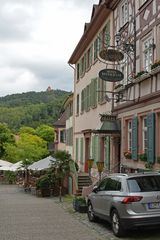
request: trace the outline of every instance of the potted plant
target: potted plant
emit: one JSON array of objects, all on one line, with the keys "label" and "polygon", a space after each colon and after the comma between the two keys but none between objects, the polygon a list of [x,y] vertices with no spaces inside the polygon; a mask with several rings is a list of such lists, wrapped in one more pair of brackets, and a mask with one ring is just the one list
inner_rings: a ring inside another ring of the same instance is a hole
[{"label": "potted plant", "polygon": [[14,184],[16,181],[16,176],[15,172],[10,171],[6,171],[5,174],[6,181],[10,184]]},{"label": "potted plant", "polygon": [[139,153],[139,158],[141,161],[145,161],[146,163],[147,159],[147,154],[145,153],[141,153],[140,155]]},{"label": "potted plant", "polygon": [[127,151],[123,153],[125,154],[124,155],[126,159],[131,159],[132,157],[131,151]]},{"label": "potted plant", "polygon": [[148,71],[144,70],[139,71],[137,74],[136,74],[134,78],[136,79],[137,78],[142,77],[140,76],[148,74]]},{"label": "potted plant", "polygon": [[79,212],[82,213],[86,213],[87,211],[87,206],[85,198],[81,196],[75,196],[75,198],[73,200],[73,208],[76,209],[74,210]]},{"label": "potted plant", "polygon": [[40,190],[42,198],[43,197],[49,197],[51,194],[51,190],[50,192],[51,185],[50,180],[48,176],[49,175],[43,175],[37,180],[36,185],[36,189],[39,190]]},{"label": "potted plant", "polygon": [[151,66],[151,70],[155,69],[156,67],[160,66],[160,60],[156,60]]}]

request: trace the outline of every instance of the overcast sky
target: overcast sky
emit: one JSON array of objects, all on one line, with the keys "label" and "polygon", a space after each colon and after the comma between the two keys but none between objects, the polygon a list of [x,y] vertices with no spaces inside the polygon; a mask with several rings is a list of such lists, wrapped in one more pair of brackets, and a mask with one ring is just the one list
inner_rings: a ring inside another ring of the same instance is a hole
[{"label": "overcast sky", "polygon": [[93,4],[98,4],[100,0],[18,0],[0,0],[0,96],[4,96],[9,94],[26,92],[31,91],[45,91],[49,85],[54,89],[60,89],[69,91],[73,91],[73,71],[67,63],[71,55],[83,33],[85,22],[89,22],[91,16]]}]

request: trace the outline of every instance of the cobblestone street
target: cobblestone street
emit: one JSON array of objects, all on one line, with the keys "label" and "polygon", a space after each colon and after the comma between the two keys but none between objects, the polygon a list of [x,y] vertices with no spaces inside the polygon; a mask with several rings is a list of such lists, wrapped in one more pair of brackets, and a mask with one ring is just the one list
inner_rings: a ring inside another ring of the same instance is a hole
[{"label": "cobblestone street", "polygon": [[[110,227],[107,223],[89,223],[86,214],[82,214],[75,212],[72,208],[71,203],[64,202],[64,200],[61,204],[57,198],[41,198],[34,196],[29,193],[25,193],[17,187],[15,186],[0,185],[0,211],[1,215],[0,220],[0,240],[69,240],[113,240],[117,239],[112,233]],[[146,239],[150,240],[152,239],[156,240],[160,239],[160,231],[156,230],[157,231],[140,232],[136,232],[129,238],[124,239]]]}]

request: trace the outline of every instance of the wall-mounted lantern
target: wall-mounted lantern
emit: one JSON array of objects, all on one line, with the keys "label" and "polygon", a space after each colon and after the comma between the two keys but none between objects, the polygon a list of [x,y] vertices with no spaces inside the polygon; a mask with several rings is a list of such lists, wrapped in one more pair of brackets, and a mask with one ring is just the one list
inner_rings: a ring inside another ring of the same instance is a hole
[{"label": "wall-mounted lantern", "polygon": [[100,161],[99,161],[97,162],[96,162],[99,175],[99,180],[101,180],[101,175],[104,168],[104,162]]},{"label": "wall-mounted lantern", "polygon": [[88,166],[89,176],[91,179],[91,168],[93,167],[94,159],[93,158],[89,158],[87,161]]}]

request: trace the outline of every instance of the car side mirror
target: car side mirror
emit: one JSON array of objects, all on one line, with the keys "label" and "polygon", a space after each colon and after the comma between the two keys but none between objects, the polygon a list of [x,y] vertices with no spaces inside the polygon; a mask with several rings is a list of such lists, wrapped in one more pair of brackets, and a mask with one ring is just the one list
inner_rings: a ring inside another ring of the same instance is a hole
[{"label": "car side mirror", "polygon": [[98,191],[98,186],[94,186],[92,192],[97,193]]}]

